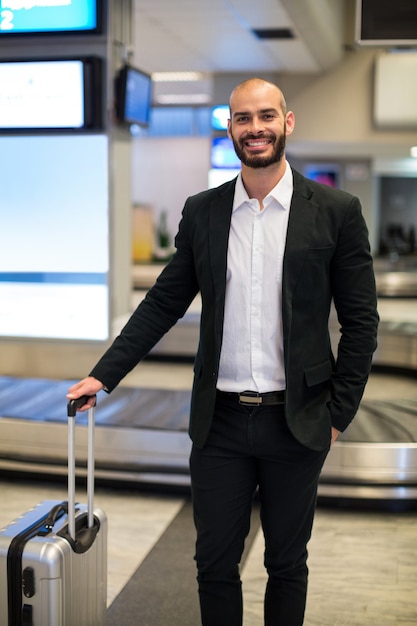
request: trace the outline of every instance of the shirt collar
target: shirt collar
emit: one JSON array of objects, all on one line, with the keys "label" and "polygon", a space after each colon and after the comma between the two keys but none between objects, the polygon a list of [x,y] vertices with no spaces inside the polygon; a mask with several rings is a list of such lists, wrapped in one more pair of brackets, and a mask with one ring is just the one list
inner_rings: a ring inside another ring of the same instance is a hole
[{"label": "shirt collar", "polygon": [[[291,168],[288,162],[286,160],[286,168],[283,176],[274,188],[270,192],[264,200],[268,198],[272,198],[277,201],[284,210],[289,210],[292,198],[293,190],[293,176]],[[246,202],[250,202],[250,199],[243,184],[242,177],[240,172],[236,181],[235,192],[233,206],[233,212]]]}]

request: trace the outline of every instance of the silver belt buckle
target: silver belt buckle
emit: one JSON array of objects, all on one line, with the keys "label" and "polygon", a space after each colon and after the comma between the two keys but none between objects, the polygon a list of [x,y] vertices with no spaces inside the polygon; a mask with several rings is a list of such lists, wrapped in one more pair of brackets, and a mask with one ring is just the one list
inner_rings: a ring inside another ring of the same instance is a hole
[{"label": "silver belt buckle", "polygon": [[239,403],[245,405],[255,405],[259,406],[262,402],[262,398],[258,392],[244,392],[240,394],[239,395]]}]

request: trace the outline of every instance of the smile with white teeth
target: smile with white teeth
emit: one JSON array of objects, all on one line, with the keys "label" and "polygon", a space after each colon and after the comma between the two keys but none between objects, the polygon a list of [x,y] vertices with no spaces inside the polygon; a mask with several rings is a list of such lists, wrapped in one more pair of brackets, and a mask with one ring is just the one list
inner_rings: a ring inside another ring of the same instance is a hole
[{"label": "smile with white teeth", "polygon": [[258,147],[263,146],[269,144],[269,140],[265,139],[261,140],[257,140],[247,141],[246,144],[247,145],[251,147]]}]

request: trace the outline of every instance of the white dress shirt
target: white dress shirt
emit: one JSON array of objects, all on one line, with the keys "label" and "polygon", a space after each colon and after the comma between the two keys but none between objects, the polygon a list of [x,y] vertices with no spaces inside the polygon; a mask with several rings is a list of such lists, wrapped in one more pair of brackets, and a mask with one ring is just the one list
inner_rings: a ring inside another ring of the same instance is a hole
[{"label": "white dress shirt", "polygon": [[228,244],[224,327],[217,388],[223,391],[240,392],[248,389],[262,393],[286,389],[283,355],[283,340],[281,307],[282,301],[282,279],[283,261],[290,207],[293,191],[293,178],[291,168],[287,162],[284,176],[263,201],[264,207],[261,211],[258,200],[249,198],[239,173],[236,185]]}]

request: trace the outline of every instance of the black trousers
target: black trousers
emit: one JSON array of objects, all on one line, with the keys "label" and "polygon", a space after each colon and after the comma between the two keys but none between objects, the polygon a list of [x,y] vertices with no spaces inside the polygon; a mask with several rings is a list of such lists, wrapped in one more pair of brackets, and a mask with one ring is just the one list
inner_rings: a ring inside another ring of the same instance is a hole
[{"label": "black trousers", "polygon": [[243,606],[239,565],[249,529],[253,498],[257,488],[259,493],[261,521],[265,539],[265,554],[264,563],[268,576],[265,598],[265,626],[299,626],[303,625],[307,588],[307,544],[310,538],[316,504],[318,480],[328,449],[318,452],[304,447],[293,437],[286,424],[283,405],[253,408],[240,405],[233,399],[221,397],[217,402],[213,428],[206,446],[202,449],[192,448],[190,461],[193,505],[197,535],[195,560],[197,565],[202,626],[242,626]]}]

